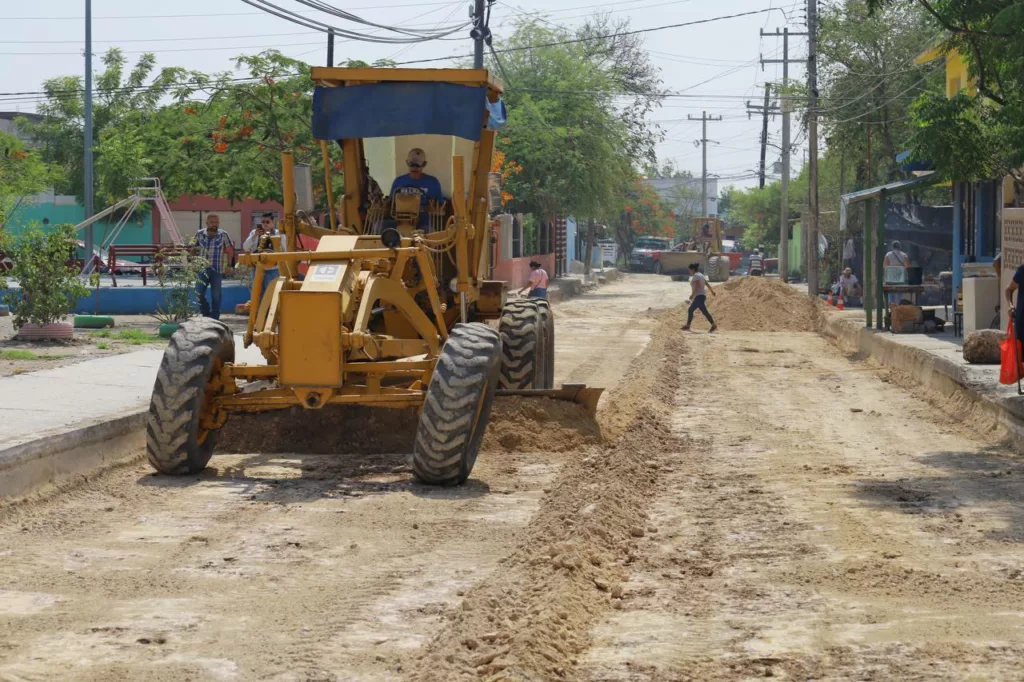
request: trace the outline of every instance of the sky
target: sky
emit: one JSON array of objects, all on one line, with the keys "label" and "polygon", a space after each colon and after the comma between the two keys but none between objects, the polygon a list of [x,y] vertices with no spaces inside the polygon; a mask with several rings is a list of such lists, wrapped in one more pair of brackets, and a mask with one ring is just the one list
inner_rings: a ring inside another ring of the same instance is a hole
[{"label": "sky", "polygon": [[[720,176],[719,186],[756,187],[762,122],[759,113],[748,118],[746,103],[763,104],[763,83],[781,80],[781,64],[759,65],[759,58],[781,58],[782,38],[758,35],[762,29],[804,31],[805,0],[500,0],[492,8],[491,29],[497,41],[511,32],[513,20],[532,13],[552,23],[568,27],[579,25],[596,12],[605,12],[615,19],[629,18],[632,29],[644,29],[760,10],[772,10],[754,15],[644,33],[644,45],[661,74],[664,89],[674,94],[650,117],[663,127],[666,139],[656,147],[660,162],[670,161],[697,176],[701,175],[700,122],[686,119],[704,113],[724,119],[708,123],[708,173]],[[314,64],[326,63],[326,36],[266,13],[239,0],[177,0],[172,3],[142,3],[135,0],[93,0],[93,53],[98,56],[111,47],[121,47],[131,61],[144,52],[154,52],[159,66],[178,66],[210,72],[232,69],[232,57],[269,48]],[[0,43],[0,111],[34,111],[39,96],[6,94],[39,91],[45,79],[84,71],[84,0],[45,0],[29,3],[0,2],[0,21],[6,35]],[[329,4],[373,22],[427,28],[458,25],[467,19],[470,0],[325,0]],[[446,40],[410,45],[385,45],[337,40],[335,60],[392,58],[397,61],[472,54],[472,42],[466,28]],[[274,0],[275,4],[334,25],[354,26],[288,0]],[[798,173],[806,146],[793,116],[793,174]],[[806,58],[806,37],[790,38],[790,58]],[[769,144],[780,144],[781,116],[769,121]],[[790,78],[803,79],[806,74],[802,64],[790,65]],[[767,166],[779,160],[779,148],[768,147]],[[424,66],[444,66],[446,62],[434,62]]]}]

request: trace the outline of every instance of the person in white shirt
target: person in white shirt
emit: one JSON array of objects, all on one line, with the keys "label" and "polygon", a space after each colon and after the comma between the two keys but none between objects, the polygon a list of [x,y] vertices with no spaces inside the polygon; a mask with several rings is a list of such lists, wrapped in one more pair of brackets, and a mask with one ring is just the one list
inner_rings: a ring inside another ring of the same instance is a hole
[{"label": "person in white shirt", "polygon": [[749,259],[749,272],[750,276],[763,276],[763,257],[759,249],[755,248]]},{"label": "person in white shirt", "polygon": [[[263,214],[260,224],[252,230],[243,243],[243,248],[247,253],[274,252],[274,244],[272,238],[280,234],[274,225],[275,213],[268,212]],[[265,292],[272,282],[280,277],[279,267],[275,266],[265,269],[261,288],[261,297]]]},{"label": "person in white shirt", "polygon": [[852,268],[846,267],[839,279],[840,290],[840,294],[845,297],[856,296],[860,296],[860,287],[858,278],[852,274]]},{"label": "person in white shirt", "polygon": [[[898,241],[893,241],[891,245],[891,250],[886,254],[883,264],[884,267],[901,267],[905,269],[911,265],[910,260],[907,254],[901,250],[901,243]],[[901,294],[890,292],[887,297],[890,304],[898,304],[901,298]]]},{"label": "person in white shirt", "polygon": [[695,311],[700,310],[710,324],[709,333],[715,332],[718,328],[706,306],[706,292],[710,291],[713,297],[717,295],[704,274],[699,272],[699,264],[691,263],[688,268],[690,274],[691,296],[689,300],[691,304],[688,311],[688,319],[686,325],[681,329],[689,332]]}]

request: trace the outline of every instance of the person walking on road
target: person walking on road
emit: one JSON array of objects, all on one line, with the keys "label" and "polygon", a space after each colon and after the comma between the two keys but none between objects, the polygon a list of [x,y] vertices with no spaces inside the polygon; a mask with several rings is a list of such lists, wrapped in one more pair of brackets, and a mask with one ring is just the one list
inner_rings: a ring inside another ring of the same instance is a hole
[{"label": "person walking on road", "polygon": [[715,332],[718,328],[706,306],[706,292],[710,291],[713,297],[717,295],[704,274],[699,272],[699,264],[691,263],[688,267],[690,275],[691,296],[689,300],[690,304],[686,326],[681,327],[685,332],[690,330],[695,311],[700,310],[710,324],[709,333]]},{"label": "person walking on road", "polygon": [[1024,265],[1020,265],[1016,270],[1011,281],[1005,290],[1005,296],[1008,306],[1008,310],[1014,323],[1014,332],[1018,345],[1024,338],[1024,307],[1021,303],[1019,293],[1016,307],[1014,304],[1013,295],[1015,291],[1024,287]]},{"label": "person walking on road", "polygon": [[529,265],[531,272],[529,280],[526,286],[519,290],[520,296],[529,289],[528,298],[546,299],[549,279],[548,273],[543,269],[540,262],[536,261],[531,261]]},{"label": "person walking on road", "polygon": [[[201,315],[215,319],[220,317],[222,294],[222,277],[230,267],[234,249],[230,236],[219,229],[219,216],[211,212],[206,218],[206,228],[198,231],[193,240],[197,255],[207,261],[208,265],[198,276],[195,288],[200,306]],[[209,303],[206,296],[207,289],[211,290]]]}]

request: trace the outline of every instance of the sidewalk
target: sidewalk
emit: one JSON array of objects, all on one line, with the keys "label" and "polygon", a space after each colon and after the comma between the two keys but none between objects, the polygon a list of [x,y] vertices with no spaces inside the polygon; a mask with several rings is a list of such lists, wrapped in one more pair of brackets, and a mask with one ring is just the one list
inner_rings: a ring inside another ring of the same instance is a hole
[{"label": "sidewalk", "polygon": [[884,365],[900,369],[910,374],[918,382],[950,397],[956,392],[964,393],[976,402],[980,408],[1008,431],[1017,450],[1024,452],[1024,396],[1018,396],[1016,384],[1005,387],[999,383],[1000,366],[996,365],[978,365],[967,363],[962,356],[962,338],[953,337],[951,325],[942,334],[896,334],[864,328],[864,312],[858,308],[840,312],[834,311],[827,317],[824,332],[842,345],[874,359]]},{"label": "sidewalk", "polygon": [[[82,362],[57,368],[0,378],[0,496],[20,493],[44,483],[87,471],[130,455],[145,443],[145,418],[157,372],[164,350],[162,346]],[[263,360],[255,346],[243,350],[240,336],[236,336],[236,359],[262,365]]]}]

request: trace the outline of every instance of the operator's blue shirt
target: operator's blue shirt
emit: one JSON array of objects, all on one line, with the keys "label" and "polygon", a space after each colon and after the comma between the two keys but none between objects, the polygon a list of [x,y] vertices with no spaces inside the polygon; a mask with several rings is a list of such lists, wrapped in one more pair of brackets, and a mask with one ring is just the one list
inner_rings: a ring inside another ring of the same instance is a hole
[{"label": "operator's blue shirt", "polygon": [[442,201],[444,198],[440,183],[436,177],[422,173],[421,178],[415,179],[406,174],[396,177],[392,185],[390,193],[392,196],[399,190],[406,188],[412,188],[419,191],[421,195],[421,202],[420,207],[421,215],[425,214],[427,206],[427,202],[430,200]]}]

